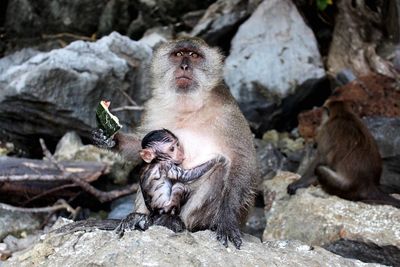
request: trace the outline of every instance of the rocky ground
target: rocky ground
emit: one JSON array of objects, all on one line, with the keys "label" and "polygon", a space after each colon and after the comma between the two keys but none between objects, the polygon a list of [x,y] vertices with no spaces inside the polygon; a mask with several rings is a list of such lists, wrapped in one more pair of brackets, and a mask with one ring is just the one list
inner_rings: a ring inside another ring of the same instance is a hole
[{"label": "rocky ground", "polygon": [[[397,198],[400,191],[400,87],[399,83],[400,57],[400,4],[396,0],[378,1],[334,1],[322,9],[316,5],[325,1],[270,0],[147,1],[111,0],[107,1],[7,0],[0,3],[0,201],[23,207],[50,207],[61,197],[66,198],[72,209],[50,213],[33,213],[0,206],[0,254],[3,266],[98,266],[178,265],[193,266],[370,266],[384,265],[400,266],[400,210],[387,206],[376,206],[346,201],[326,194],[318,187],[303,189],[293,196],[286,194],[286,186],[298,177],[314,154],[311,144],[320,120],[321,106],[335,89],[335,98],[351,100],[378,143],[385,167],[380,183]],[[52,225],[61,216],[82,219],[87,217],[121,219],[134,208],[132,195],[105,204],[69,184],[61,183],[43,185],[43,181],[10,183],[11,173],[2,173],[1,168],[9,158],[43,158],[43,150],[38,140],[42,137],[58,161],[101,162],[109,167],[105,174],[91,183],[103,190],[111,190],[137,181],[136,163],[126,163],[121,157],[89,145],[89,133],[96,125],[95,108],[101,99],[112,99],[112,111],[119,117],[125,132],[131,132],[139,122],[143,103],[149,98],[148,67],[153,49],[158,43],[183,35],[201,37],[214,46],[218,46],[225,55],[224,78],[249,122],[253,132],[262,178],[257,199],[244,230],[254,236],[246,235],[242,250],[226,249],[217,242],[211,231],[175,234],[164,228],[154,227],[145,232],[130,232],[120,239],[111,231],[97,230],[61,233],[49,232]]]}]

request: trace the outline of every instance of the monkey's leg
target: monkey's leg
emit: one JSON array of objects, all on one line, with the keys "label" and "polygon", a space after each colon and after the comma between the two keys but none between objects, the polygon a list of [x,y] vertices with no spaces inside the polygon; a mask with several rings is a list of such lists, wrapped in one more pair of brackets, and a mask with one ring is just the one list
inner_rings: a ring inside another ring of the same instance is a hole
[{"label": "monkey's leg", "polygon": [[[215,182],[223,182],[223,187],[216,186],[217,189],[222,188],[222,195],[220,203],[211,225],[211,229],[216,231],[217,239],[219,241],[226,247],[228,247],[228,240],[232,242],[237,249],[240,249],[242,242],[241,237],[240,226],[241,216],[245,213],[246,203],[244,203],[244,199],[252,199],[253,189],[248,186],[251,180],[251,178],[248,173],[241,173],[241,168],[237,166],[233,168],[231,163],[227,162],[226,164],[219,165],[212,175]],[[214,192],[217,194],[221,194],[221,192]],[[241,180],[237,178],[241,176]]]},{"label": "monkey's leg", "polygon": [[119,132],[115,134],[114,139],[116,142],[116,146],[112,149],[123,155],[126,160],[137,162],[141,159],[139,153],[139,152],[141,148],[141,140],[138,136],[130,134],[124,134]]},{"label": "monkey's leg", "polygon": [[138,161],[139,157],[139,150],[141,149],[141,145],[140,140],[137,136],[119,133],[117,133],[111,138],[107,138],[104,134],[102,129],[95,129],[92,133],[92,141],[95,145],[99,147],[113,150],[113,151],[121,153],[127,160],[134,161]]},{"label": "monkey's leg", "polygon": [[318,182],[319,180],[320,184],[324,186],[342,191],[346,191],[351,189],[351,184],[349,179],[334,171],[327,166],[323,165],[319,165],[316,169],[315,172],[318,177]]},{"label": "monkey's leg", "polygon": [[189,191],[190,193],[190,188],[187,186],[181,183],[176,183],[172,186],[170,198],[169,200],[163,208],[164,213],[179,214],[180,208],[180,204],[184,197]]}]

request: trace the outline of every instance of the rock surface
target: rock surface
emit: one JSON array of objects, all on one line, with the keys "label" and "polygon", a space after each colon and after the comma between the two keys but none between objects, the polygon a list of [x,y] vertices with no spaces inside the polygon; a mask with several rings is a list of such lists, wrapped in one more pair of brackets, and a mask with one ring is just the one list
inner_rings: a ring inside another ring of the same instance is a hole
[{"label": "rock surface", "polygon": [[[132,105],[122,92],[124,91],[140,104],[150,96],[146,81],[147,77],[147,67],[152,54],[151,48],[138,42],[133,41],[116,33],[113,33],[93,43],[80,41],[75,42],[64,48],[45,53],[40,53],[24,61],[22,60],[10,65],[10,60],[4,58],[0,60],[0,69],[6,70],[0,74],[0,137],[9,138],[29,146],[33,144],[37,136],[45,136],[57,140],[67,131],[74,130],[84,137],[88,137],[91,129],[95,126],[95,112],[100,99],[112,99],[112,108],[121,106]],[[125,125],[123,129],[128,131],[132,129],[132,119],[137,121],[139,117],[138,112],[123,111],[114,114],[120,118],[120,122]]]},{"label": "rock surface", "polygon": [[96,230],[92,232],[79,232],[64,234],[49,234],[39,243],[30,249],[13,255],[3,266],[111,266],[240,266],[378,266],[373,264],[367,264],[357,261],[343,258],[333,254],[319,247],[312,248],[298,241],[269,241],[265,243],[261,243],[250,236],[245,236],[241,251],[231,247],[227,249],[217,242],[213,232],[205,231],[194,233],[185,232],[176,234],[166,228],[158,227],[152,227],[144,232],[137,231],[127,232],[120,240],[114,232]]},{"label": "rock surface", "polygon": [[292,1],[286,0],[273,0],[262,2],[248,20],[243,23],[233,39],[230,54],[227,58],[224,70],[224,77],[234,96],[242,106],[251,106],[252,109],[265,108],[265,103],[279,103],[281,99],[294,92],[296,88],[307,80],[319,78],[325,74],[315,38],[311,30],[307,27]]},{"label": "rock surface", "polygon": [[[273,199],[271,208],[266,211],[266,228],[262,240],[279,239],[295,239],[300,240],[310,245],[323,246],[329,247],[338,242],[346,242],[354,245],[348,252],[347,256],[356,257],[363,259],[363,254],[377,255],[374,261],[392,265],[400,265],[400,218],[400,209],[384,205],[370,205],[359,202],[348,201],[327,194],[319,187],[313,187],[298,190],[295,195],[289,196],[286,191],[289,183],[300,177],[296,173],[282,172],[273,179],[264,182],[266,205],[268,206],[267,200]],[[379,254],[383,254],[389,250],[394,254],[380,261]],[[365,248],[367,244],[375,249],[358,251],[357,247]]]},{"label": "rock surface", "polygon": [[363,120],[373,136],[376,141],[378,145],[381,156],[383,160],[383,171],[381,179],[381,184],[393,188],[395,192],[400,193],[400,122],[400,118],[374,117],[368,117]]},{"label": "rock surface", "polygon": [[73,32],[88,35],[90,35],[96,32],[99,17],[106,3],[104,0],[72,0],[68,1],[58,0],[53,1],[45,0],[38,0],[34,1],[24,0],[9,0],[8,3],[5,26],[8,31],[19,36],[34,37],[44,33],[48,33]]},{"label": "rock surface", "polygon": [[237,0],[229,1],[219,0],[210,6],[198,23],[191,32],[191,35],[199,37],[205,40],[209,45],[218,45],[224,48],[229,48],[229,42],[242,22],[249,17],[261,1],[259,0],[253,0],[249,1],[245,0]]},{"label": "rock surface", "polygon": [[0,241],[5,237],[10,234],[17,235],[23,232],[29,232],[38,229],[43,221],[43,217],[39,215],[22,212],[12,211],[0,209]]},{"label": "rock surface", "polygon": [[[337,16],[327,61],[327,68],[332,73],[337,73],[346,68],[351,70],[358,76],[374,72],[386,75],[390,77],[399,78],[399,75],[388,60],[378,55],[378,47],[385,43],[383,40],[386,37],[382,31],[381,27],[384,22],[388,22],[391,16],[387,14],[382,14],[382,12],[391,10],[391,13],[396,13],[396,6],[392,2],[389,7],[389,1],[385,2],[386,7],[378,4],[373,8],[365,1],[352,1],[342,0],[337,2]],[[393,27],[387,31],[390,39],[390,34],[395,34]],[[393,26],[398,29],[398,24]]]}]

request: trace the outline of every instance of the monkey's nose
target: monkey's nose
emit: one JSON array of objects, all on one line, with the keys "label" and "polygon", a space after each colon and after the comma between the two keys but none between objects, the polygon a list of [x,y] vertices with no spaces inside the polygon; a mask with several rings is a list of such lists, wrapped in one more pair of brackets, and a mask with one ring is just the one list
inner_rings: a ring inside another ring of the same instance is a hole
[{"label": "monkey's nose", "polygon": [[188,65],[186,64],[181,64],[181,69],[186,71],[188,69]]}]

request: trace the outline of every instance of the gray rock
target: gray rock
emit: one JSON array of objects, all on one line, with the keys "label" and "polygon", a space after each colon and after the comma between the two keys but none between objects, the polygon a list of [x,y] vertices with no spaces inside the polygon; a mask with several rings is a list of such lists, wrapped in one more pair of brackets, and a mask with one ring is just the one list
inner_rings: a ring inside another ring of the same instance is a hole
[{"label": "gray rock", "polygon": [[[152,55],[151,48],[138,42],[133,41],[116,33],[113,33],[93,43],[80,41],[72,43],[65,48],[38,54],[20,64],[19,63],[8,65],[10,61],[7,57],[0,60],[0,69],[6,70],[0,74],[0,137],[8,137],[31,146],[34,142],[33,136],[46,136],[57,140],[67,131],[74,130],[84,137],[88,137],[91,129],[96,126],[95,117],[96,108],[100,100],[105,99],[112,100],[111,108],[122,106],[131,105],[127,98],[122,92],[123,90],[134,99],[137,103],[141,104],[148,98],[150,93],[147,84],[147,67]],[[138,121],[140,114],[134,111],[123,111],[116,114],[124,126],[123,130],[128,131],[132,129],[132,122]]]},{"label": "gray rock", "polygon": [[207,41],[207,44],[214,45],[226,46],[226,44],[232,37],[241,23],[251,15],[261,1],[257,0],[246,1],[244,0],[237,0],[229,1],[219,0],[210,5],[205,13],[198,23],[191,32],[191,36],[196,36],[202,38]]},{"label": "gray rock", "polygon": [[265,229],[265,224],[266,224],[264,208],[259,207],[255,207],[251,209],[247,218],[247,220],[243,229],[243,232],[252,235],[261,239],[264,231]]},{"label": "gray rock", "polygon": [[38,229],[43,221],[43,217],[39,215],[30,213],[13,211],[6,210],[0,209],[0,241],[5,237],[10,234],[17,235],[21,234],[23,232],[31,232]]},{"label": "gray rock", "polygon": [[[353,244],[346,250],[347,256],[363,259],[363,255],[358,248],[363,248],[365,254],[376,255],[382,254],[389,250],[393,251],[400,256],[400,209],[384,205],[369,205],[364,203],[347,201],[327,194],[319,187],[312,186],[306,189],[299,189],[294,196],[289,196],[286,191],[289,184],[299,177],[299,175],[287,172],[282,172],[273,179],[264,182],[265,196],[266,205],[272,207],[265,212],[267,222],[263,240],[278,239],[298,239],[310,245],[331,247],[338,242],[345,242]],[[378,257],[372,260],[385,264],[400,265],[400,257],[393,255],[392,258],[385,258],[383,262]],[[268,203],[269,199],[273,199],[273,203]],[[367,245],[371,246],[369,250],[365,249]]]},{"label": "gray rock", "polygon": [[133,8],[127,0],[109,0],[105,6],[99,19],[98,32],[99,36],[107,35],[113,31],[117,31],[121,33],[125,33],[127,28],[128,28],[129,24],[132,19],[129,13],[129,8]]},{"label": "gray rock", "polygon": [[57,145],[55,150],[54,157],[58,160],[73,160],[76,154],[83,145],[83,144],[79,136],[76,132],[72,131],[70,131],[65,134],[60,140]]},{"label": "gray rock", "polygon": [[384,165],[383,172],[381,179],[381,184],[394,188],[398,192],[400,193],[400,122],[400,118],[374,117],[365,117],[364,121],[366,125],[377,142],[383,161]]},{"label": "gray rock", "polygon": [[269,102],[280,103],[281,99],[290,94],[300,85],[308,80],[323,77],[324,71],[316,41],[312,31],[307,27],[292,1],[288,0],[272,0],[262,2],[248,20],[242,24],[232,41],[231,51],[226,61],[224,72],[224,77],[234,96],[242,106],[250,105],[254,108],[263,108],[264,103]]},{"label": "gray rock", "polygon": [[49,33],[72,32],[87,35],[91,35],[96,32],[98,23],[99,17],[106,3],[104,0],[72,0],[68,1],[58,0],[38,0],[34,1],[24,0],[10,0],[8,2],[5,25],[8,31],[19,36],[31,37],[35,37],[40,34],[45,33]]},{"label": "gray rock", "polygon": [[129,195],[119,198],[115,200],[111,203],[111,211],[108,215],[107,219],[118,219],[120,220],[126,218],[127,215],[131,213],[135,210],[135,206],[134,199],[136,199],[136,195],[134,193],[133,195]]},{"label": "gray rock", "polygon": [[172,28],[173,27],[164,26],[166,27],[157,27],[150,29],[145,32],[143,37],[139,40],[141,43],[146,44],[151,47],[153,48],[161,43],[165,42],[170,39],[173,39],[174,32]]},{"label": "gray rock", "polygon": [[261,177],[273,178],[277,172],[283,169],[283,167],[287,162],[287,160],[278,149],[275,145],[270,142],[258,139],[255,139],[255,144],[256,148],[257,158],[259,162],[260,172]]},{"label": "gray rock", "polygon": [[261,243],[251,236],[245,236],[241,251],[231,247],[227,249],[215,240],[215,234],[210,231],[204,231],[193,233],[185,232],[177,234],[163,227],[152,227],[145,232],[137,231],[127,232],[121,239],[113,232],[96,230],[92,232],[78,232],[66,234],[49,234],[39,243],[29,250],[16,253],[3,266],[119,266],[379,266],[372,264],[366,264],[359,261],[346,259],[331,253],[319,247],[314,248],[297,241],[272,241]]}]

